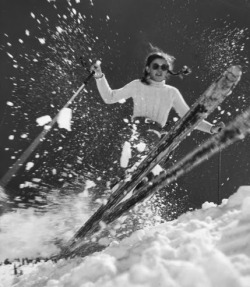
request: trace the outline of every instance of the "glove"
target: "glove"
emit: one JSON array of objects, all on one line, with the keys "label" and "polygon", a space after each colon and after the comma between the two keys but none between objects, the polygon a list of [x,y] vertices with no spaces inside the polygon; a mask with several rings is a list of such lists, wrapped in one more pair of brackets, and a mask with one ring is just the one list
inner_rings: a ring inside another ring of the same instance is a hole
[{"label": "glove", "polygon": [[103,77],[103,74],[101,68],[101,63],[98,59],[98,61],[96,61],[96,63],[91,66],[90,69],[91,72],[94,72],[94,76],[97,80],[98,79]]},{"label": "glove", "polygon": [[181,70],[181,74],[186,75],[188,75],[193,72],[192,71],[188,66],[183,66],[183,68]]},{"label": "glove", "polygon": [[222,122],[220,122],[216,124],[211,127],[210,132],[211,134],[215,134],[220,132],[224,127],[225,129],[225,124]]}]

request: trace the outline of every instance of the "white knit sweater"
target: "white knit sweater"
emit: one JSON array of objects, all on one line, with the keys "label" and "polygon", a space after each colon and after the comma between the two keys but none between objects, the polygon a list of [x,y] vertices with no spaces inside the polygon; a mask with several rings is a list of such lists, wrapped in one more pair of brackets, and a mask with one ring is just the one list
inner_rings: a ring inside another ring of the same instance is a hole
[{"label": "white knit sweater", "polygon": [[[169,113],[172,107],[178,113],[180,117],[183,117],[189,109],[189,107],[182,96],[178,89],[172,86],[165,84],[165,81],[161,82],[156,82],[150,79],[150,85],[143,84],[139,79],[135,80],[129,83],[122,88],[114,90],[111,89],[104,75],[103,77],[96,80],[99,92],[105,103],[109,104],[116,103],[121,100],[124,99],[132,98],[134,103],[133,117],[145,117],[157,122],[163,127],[164,127],[168,119]],[[210,133],[212,125],[206,121],[202,121],[197,128],[202,131]]]}]

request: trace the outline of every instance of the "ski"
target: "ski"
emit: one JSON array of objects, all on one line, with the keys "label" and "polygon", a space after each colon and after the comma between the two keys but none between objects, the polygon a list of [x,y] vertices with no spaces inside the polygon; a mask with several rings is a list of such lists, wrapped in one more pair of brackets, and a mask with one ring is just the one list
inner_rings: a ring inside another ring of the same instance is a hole
[{"label": "ski", "polygon": [[[224,149],[237,141],[242,140],[248,135],[250,134],[250,108],[245,112],[239,116],[220,132],[220,133],[213,136],[170,168],[164,171],[162,171],[160,175],[154,177],[152,181],[148,182],[134,193],[130,198],[118,204],[116,207],[105,214],[102,219],[102,224],[107,225],[111,223],[138,204],[154,194],[159,190],[177,180],[181,177],[206,160],[207,160],[219,151]],[[80,254],[84,256],[91,253],[91,252],[86,241],[74,245],[71,250],[71,254]],[[101,234],[96,234],[97,239],[101,238]]]},{"label": "ski", "polygon": [[190,109],[185,116],[178,121],[172,128],[159,142],[150,152],[147,157],[143,160],[134,172],[130,176],[123,179],[117,189],[111,195],[106,204],[101,206],[90,218],[76,233],[63,249],[61,253],[64,255],[71,252],[70,251],[79,239],[98,231],[100,228],[100,223],[109,211],[123,199],[130,191],[134,189],[161,160],[166,159],[175,148],[185,139],[188,134],[194,130],[197,125],[209,115],[218,105],[222,103],[224,99],[228,96],[239,81],[242,73],[240,66],[232,66],[225,71],[200,97]]},{"label": "ski", "polygon": [[136,205],[152,195],[160,189],[168,185],[177,180],[182,176],[206,160],[207,160],[219,151],[224,149],[237,141],[242,140],[248,135],[250,134],[250,108],[239,116],[220,132],[212,137],[186,156],[181,160],[167,170],[162,171],[160,175],[156,176],[149,182],[148,182],[134,193],[130,198],[119,204],[109,213],[106,213],[102,220],[105,224],[109,224]]}]

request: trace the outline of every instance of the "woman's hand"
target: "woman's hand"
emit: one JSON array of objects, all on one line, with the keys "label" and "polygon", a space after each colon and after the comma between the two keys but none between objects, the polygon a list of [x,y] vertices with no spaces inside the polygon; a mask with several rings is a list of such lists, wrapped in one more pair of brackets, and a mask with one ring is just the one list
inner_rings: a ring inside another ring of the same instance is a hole
[{"label": "woman's hand", "polygon": [[225,128],[225,124],[222,122],[220,122],[212,126],[210,130],[211,134],[216,134],[220,132],[221,130]]},{"label": "woman's hand", "polygon": [[104,77],[103,76],[103,74],[101,68],[101,63],[98,59],[98,61],[96,61],[96,63],[91,66],[90,69],[91,72],[94,72],[94,76],[96,79]]}]

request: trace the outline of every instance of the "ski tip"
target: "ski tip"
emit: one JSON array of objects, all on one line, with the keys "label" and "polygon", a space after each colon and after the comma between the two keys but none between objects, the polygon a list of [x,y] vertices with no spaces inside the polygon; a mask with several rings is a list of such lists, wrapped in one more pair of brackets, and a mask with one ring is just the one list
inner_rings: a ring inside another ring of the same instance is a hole
[{"label": "ski tip", "polygon": [[227,76],[229,80],[234,82],[237,83],[240,79],[242,75],[242,69],[240,65],[234,65],[232,66],[231,66],[227,69],[226,74],[227,72]]}]

